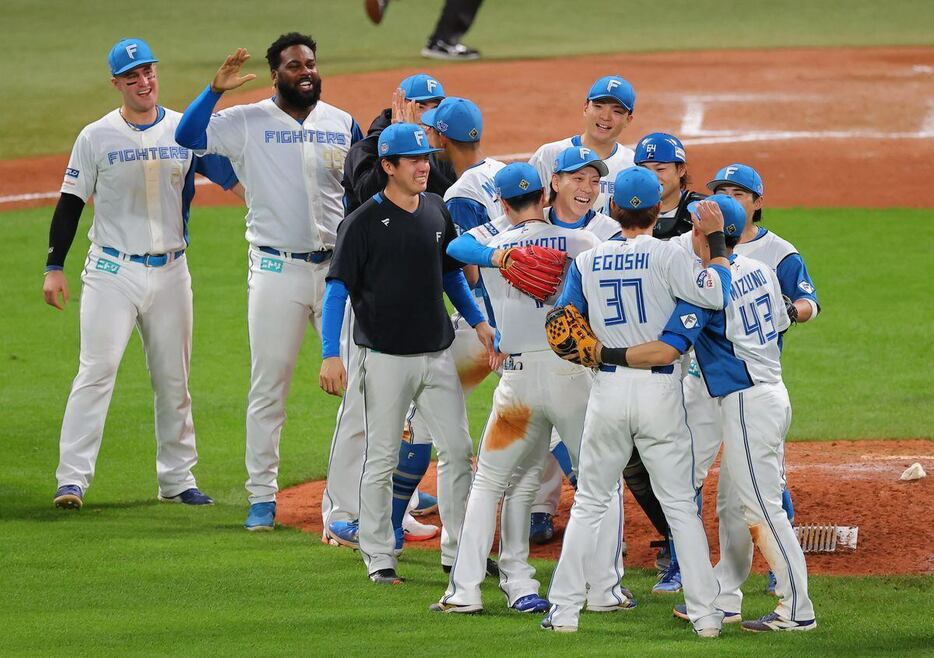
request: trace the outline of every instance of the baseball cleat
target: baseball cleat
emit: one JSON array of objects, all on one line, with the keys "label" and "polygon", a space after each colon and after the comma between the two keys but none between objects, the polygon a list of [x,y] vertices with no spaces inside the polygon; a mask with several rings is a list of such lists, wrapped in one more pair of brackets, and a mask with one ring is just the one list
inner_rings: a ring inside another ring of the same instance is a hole
[{"label": "baseball cleat", "polygon": [[380,24],[384,16],[389,0],[365,0],[364,5],[365,11],[369,19],[375,24]]},{"label": "baseball cleat", "polygon": [[202,492],[197,488],[190,488],[176,495],[169,497],[159,495],[159,500],[165,502],[180,503],[193,506],[206,506],[214,504],[214,500]]},{"label": "baseball cleat", "polygon": [[682,584],[680,568],[678,562],[675,560],[670,563],[668,568],[662,573],[657,582],[653,587],[652,592],[658,594],[679,593],[682,589]]},{"label": "baseball cleat", "polygon": [[[724,616],[723,620],[723,624],[740,623],[742,619],[740,612],[732,612],[721,610]],[[673,616],[689,622],[691,622],[686,610],[686,605],[680,604],[673,607]]]},{"label": "baseball cleat", "polygon": [[774,572],[770,570],[767,575],[767,584],[765,590],[766,593],[773,596],[777,596],[775,590],[777,585],[777,581]]},{"label": "baseball cleat", "polygon": [[70,509],[79,510],[83,504],[83,494],[81,488],[76,485],[65,485],[58,488],[53,499],[53,503],[56,508],[63,509]]},{"label": "baseball cleat", "polygon": [[404,532],[405,541],[414,541],[414,542],[431,540],[439,535],[441,531],[439,527],[431,524],[424,524],[420,523],[410,514],[406,514],[403,519],[402,528]]},{"label": "baseball cleat", "polygon": [[530,542],[536,544],[544,544],[552,540],[554,536],[553,518],[551,514],[545,513],[531,513],[530,538]]},{"label": "baseball cleat", "polygon": [[436,497],[418,490],[418,502],[416,506],[410,510],[411,515],[417,517],[433,513],[438,510],[438,501]]},{"label": "baseball cleat", "polygon": [[398,585],[404,583],[404,579],[400,578],[394,569],[388,568],[378,570],[368,575],[369,580],[377,584]]},{"label": "baseball cleat", "polygon": [[483,609],[482,605],[478,604],[465,604],[463,605],[451,604],[440,601],[429,606],[429,611],[445,613],[466,614],[477,614],[482,613]]},{"label": "baseball cleat", "polygon": [[333,545],[347,547],[353,549],[359,549],[359,528],[358,521],[333,521],[329,523],[326,529],[326,533],[329,543]]},{"label": "baseball cleat", "polygon": [[637,607],[637,601],[630,596],[625,596],[624,594],[623,600],[619,602],[609,605],[592,605],[588,604],[586,609],[590,612],[598,612],[602,613],[607,612],[614,612],[622,610],[630,610]]},{"label": "baseball cleat", "polygon": [[699,637],[704,638],[719,638],[721,633],[721,629],[717,628],[707,628],[705,629],[694,629],[695,634]]},{"label": "baseball cleat", "polygon": [[545,599],[541,598],[538,594],[529,594],[516,600],[511,607],[511,609],[521,613],[543,613],[548,611],[550,607],[550,603]]},{"label": "baseball cleat", "polygon": [[454,61],[466,61],[475,60],[480,58],[480,53],[477,49],[470,48],[460,43],[453,44],[440,40],[429,40],[425,47],[421,51],[421,55],[426,58]]},{"label": "baseball cleat", "polygon": [[794,621],[784,619],[776,613],[772,612],[756,620],[742,622],[741,626],[742,630],[752,632],[789,631],[810,631],[817,627],[816,620]]},{"label": "baseball cleat", "polygon": [[403,553],[404,547],[404,543],[405,537],[403,528],[394,528],[395,541],[394,550],[394,554],[397,558],[399,556]]},{"label": "baseball cleat", "polygon": [[557,626],[552,624],[551,615],[548,615],[541,621],[540,626],[541,629],[562,633],[573,633],[577,632],[578,628],[577,626]]},{"label": "baseball cleat", "polygon": [[275,521],[276,505],[275,501],[271,501],[251,504],[244,526],[248,531],[274,531]]}]

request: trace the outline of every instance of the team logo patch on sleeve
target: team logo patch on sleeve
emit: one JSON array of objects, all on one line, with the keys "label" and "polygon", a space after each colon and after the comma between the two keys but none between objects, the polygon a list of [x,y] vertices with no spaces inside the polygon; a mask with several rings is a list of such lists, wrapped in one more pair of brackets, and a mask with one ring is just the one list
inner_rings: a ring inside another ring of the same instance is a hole
[{"label": "team logo patch on sleeve", "polygon": [[806,281],[803,281],[798,284],[799,289],[801,289],[804,293],[809,294],[814,294],[814,288],[811,284]]},{"label": "team logo patch on sleeve", "polygon": [[79,176],[79,170],[72,168],[66,168],[65,171],[65,175],[72,178],[78,178]]},{"label": "team logo patch on sleeve", "polygon": [[697,325],[698,321],[696,314],[692,313],[680,316],[680,320],[683,326],[687,329],[692,329]]},{"label": "team logo patch on sleeve", "polygon": [[712,287],[712,281],[710,281],[707,270],[701,271],[696,280],[697,288]]}]

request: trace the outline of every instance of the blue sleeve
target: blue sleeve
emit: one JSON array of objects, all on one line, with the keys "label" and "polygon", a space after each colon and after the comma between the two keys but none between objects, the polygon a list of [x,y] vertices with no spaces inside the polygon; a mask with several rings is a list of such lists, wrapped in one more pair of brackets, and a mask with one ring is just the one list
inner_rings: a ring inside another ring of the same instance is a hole
[{"label": "blue sleeve", "polygon": [[323,301],[322,320],[322,358],[340,357],[340,337],[348,292],[344,282],[339,279],[328,279]]},{"label": "blue sleeve", "polygon": [[659,340],[673,347],[683,354],[693,345],[711,316],[715,311],[707,310],[679,299],[676,307],[665,326]]},{"label": "blue sleeve", "polygon": [[237,184],[238,180],[229,160],[226,157],[212,154],[199,157],[195,156],[195,166],[196,172],[206,177],[217,185],[221,186],[224,190],[228,190]]},{"label": "blue sleeve", "polygon": [[177,143],[187,148],[198,150],[207,148],[207,136],[206,131],[214,108],[222,94],[212,92],[209,84],[205,89],[186,109],[176,129],[175,138]]},{"label": "blue sleeve", "polygon": [[555,306],[565,306],[572,303],[585,317],[588,317],[588,305],[582,289],[582,283],[581,274],[575,260],[569,269],[565,279],[564,287],[559,297],[556,302]]},{"label": "blue sleeve", "polygon": [[477,201],[462,197],[455,197],[446,202],[447,207],[455,224],[462,233],[470,230],[474,228],[490,221],[485,207]]},{"label": "blue sleeve", "polygon": [[815,288],[802,258],[799,253],[792,253],[785,257],[777,266],[776,272],[780,285],[783,294],[787,296],[793,301],[800,299],[809,299],[818,305],[818,301]]},{"label": "blue sleeve", "polygon": [[352,119],[351,134],[351,146],[365,138],[356,120]]},{"label": "blue sleeve", "polygon": [[723,296],[723,303],[725,309],[730,299],[731,279],[731,273],[730,268],[719,265],[711,265],[711,268],[715,270],[720,278]]},{"label": "blue sleeve", "polygon": [[443,274],[443,289],[457,310],[472,327],[484,321],[484,317],[474,300],[462,270],[457,270]]},{"label": "blue sleeve", "polygon": [[448,246],[446,251],[449,256],[463,263],[488,267],[493,267],[492,258],[495,249],[491,247],[486,247],[480,244],[472,234],[465,233],[452,241]]}]

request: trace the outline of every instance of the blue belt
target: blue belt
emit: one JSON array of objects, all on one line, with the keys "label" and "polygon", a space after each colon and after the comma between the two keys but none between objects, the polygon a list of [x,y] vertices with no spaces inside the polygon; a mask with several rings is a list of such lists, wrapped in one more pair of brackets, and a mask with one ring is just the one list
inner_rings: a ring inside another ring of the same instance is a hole
[{"label": "blue belt", "polygon": [[171,261],[179,258],[185,253],[184,249],[172,253],[160,254],[128,255],[110,247],[103,247],[102,250],[107,255],[129,261],[142,264],[148,267],[162,267]]},{"label": "blue belt", "polygon": [[304,252],[300,253],[294,252],[283,252],[270,247],[262,246],[258,248],[261,252],[277,256],[300,260],[317,264],[324,262],[330,258],[333,252],[333,249],[326,249],[313,252]]},{"label": "blue belt", "polygon": [[[673,374],[674,370],[674,365],[669,365],[650,368],[653,374]],[[598,367],[600,371],[605,372],[612,373],[617,371],[618,366],[609,364],[602,364]]]}]

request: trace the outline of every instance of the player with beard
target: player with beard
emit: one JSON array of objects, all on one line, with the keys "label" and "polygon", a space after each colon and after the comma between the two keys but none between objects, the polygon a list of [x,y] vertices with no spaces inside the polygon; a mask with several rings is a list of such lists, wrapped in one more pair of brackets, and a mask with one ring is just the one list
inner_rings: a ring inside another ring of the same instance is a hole
[{"label": "player with beard", "polygon": [[200,153],[217,153],[227,156],[246,189],[246,237],[249,243],[248,318],[251,352],[251,379],[246,422],[246,461],[250,509],[245,525],[248,530],[270,530],[274,528],[280,433],[285,420],[285,406],[296,358],[310,320],[319,332],[325,281],[339,223],[344,217],[342,177],[345,158],[352,144],[363,138],[358,125],[348,113],[321,101],[321,78],[317,70],[316,43],[310,36],[292,33],[280,36],[266,51],[275,96],[253,104],[235,106],[211,115],[221,95],[257,77],[239,72],[250,56],[242,47],[227,58],[208,87],[188,107],[175,134],[177,142]]}]

